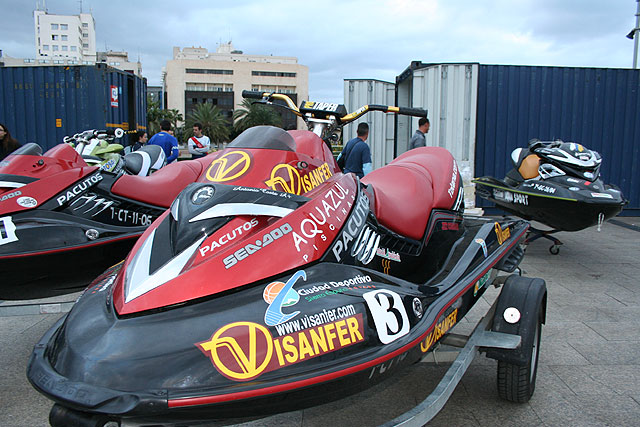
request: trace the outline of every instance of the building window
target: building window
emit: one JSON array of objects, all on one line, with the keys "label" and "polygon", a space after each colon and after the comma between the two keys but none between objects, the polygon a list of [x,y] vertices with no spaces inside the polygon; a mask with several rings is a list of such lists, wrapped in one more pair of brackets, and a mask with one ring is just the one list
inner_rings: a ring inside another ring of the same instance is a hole
[{"label": "building window", "polygon": [[82,61],[82,64],[85,65],[93,65],[93,62],[91,61]]},{"label": "building window", "polygon": [[77,51],[77,47],[75,46],[71,46],[70,49],[70,51],[75,52]]},{"label": "building window", "polygon": [[83,31],[82,36],[83,38],[87,38],[88,37],[88,33],[84,33]]},{"label": "building window", "polygon": [[192,104],[197,104],[198,102],[197,98],[192,98]]},{"label": "building window", "polygon": [[24,59],[24,63],[33,63],[36,61],[33,59]]},{"label": "building window", "polygon": [[49,48],[49,45],[43,45],[43,50],[47,50],[48,52]]},{"label": "building window", "polygon": [[58,40],[59,40],[59,36],[57,35],[53,35],[52,34],[51,39],[55,41]]},{"label": "building window", "polygon": [[252,75],[255,76],[261,76],[280,77],[296,77],[296,73],[286,72],[261,71],[252,71]]},{"label": "building window", "polygon": [[66,41],[68,40],[68,36],[66,35],[61,35],[61,39],[62,41]]},{"label": "building window", "polygon": [[51,26],[51,30],[57,30],[59,29],[59,25],[57,24],[52,23]]},{"label": "building window", "polygon": [[68,46],[64,45],[61,47],[62,51],[66,51],[68,50]]},{"label": "building window", "polygon": [[89,44],[85,43],[84,42],[82,46],[84,49],[88,49],[89,48]]},{"label": "building window", "polygon": [[194,74],[216,74],[229,75],[233,75],[233,70],[208,69],[200,69],[186,68],[185,72],[187,73]]},{"label": "building window", "polygon": [[49,63],[49,60],[39,60],[38,62],[40,63],[47,64]]},{"label": "building window", "polygon": [[88,28],[88,23],[82,23],[82,27],[84,28]]},{"label": "building window", "polygon": [[59,46],[57,45],[52,45],[52,49],[53,51],[57,51],[59,50]]},{"label": "building window", "polygon": [[54,60],[53,63],[56,64],[64,64],[65,61],[63,60]]},{"label": "building window", "polygon": [[118,62],[109,62],[109,65],[115,66],[119,66],[121,64]]}]

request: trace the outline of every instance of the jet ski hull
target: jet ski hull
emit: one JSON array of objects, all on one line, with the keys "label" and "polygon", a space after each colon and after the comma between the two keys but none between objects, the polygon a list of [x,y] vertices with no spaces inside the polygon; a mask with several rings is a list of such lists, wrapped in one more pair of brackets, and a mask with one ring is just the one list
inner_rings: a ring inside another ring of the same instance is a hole
[{"label": "jet ski hull", "polygon": [[489,177],[484,177],[474,180],[478,196],[495,203],[497,207],[525,219],[540,222],[556,230],[565,231],[578,231],[596,225],[619,214],[626,202],[619,191],[598,181],[585,186],[586,181],[570,178],[562,177],[555,180],[536,181],[532,180],[521,183],[517,186],[510,186],[504,181]]},{"label": "jet ski hull", "polygon": [[344,397],[391,376],[400,368],[416,361],[463,317],[485,291],[491,269],[513,269],[522,254],[519,246],[529,226],[525,221],[468,219],[460,240],[453,246],[448,260],[429,283],[415,284],[365,267],[323,262],[213,296],[144,314],[118,315],[114,308],[112,291],[119,266],[107,271],[88,288],[69,314],[51,329],[35,347],[28,368],[28,377],[34,387],[62,406],[89,416],[105,416],[111,419],[139,422],[182,422],[264,415],[311,406]]}]

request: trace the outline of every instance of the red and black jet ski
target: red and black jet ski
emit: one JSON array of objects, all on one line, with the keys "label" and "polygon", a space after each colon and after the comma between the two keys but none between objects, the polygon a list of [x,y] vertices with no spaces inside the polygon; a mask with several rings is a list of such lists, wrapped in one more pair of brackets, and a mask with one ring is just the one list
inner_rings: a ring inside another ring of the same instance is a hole
[{"label": "red and black jet ski", "polygon": [[520,246],[529,224],[517,219],[490,220],[463,216],[463,190],[456,162],[447,150],[429,146],[410,151],[360,180],[353,174],[341,174],[326,141],[339,138],[342,125],[371,110],[425,116],[426,110],[368,105],[349,115],[342,104],[303,102],[298,109],[286,95],[243,91],[243,96],[283,100],[309,124],[311,131],[286,131],[268,126],[251,127],[217,155],[197,183],[189,185],[140,238],[126,260],[95,279],[70,311],[36,345],[28,367],[28,378],[36,389],[56,402],[50,414],[51,425],[103,425],[108,422],[177,423],[268,414],[310,406],[346,396],[384,379],[421,357],[466,314],[483,293],[489,277],[499,270],[513,272],[524,254]]},{"label": "red and black jet ski", "polygon": [[[164,211],[187,184],[195,182],[202,172],[204,163],[200,161],[188,161],[169,165],[150,176],[133,176],[149,162],[151,151],[144,157],[138,153],[127,154],[123,166],[111,172],[87,164],[78,152],[68,144],[58,144],[43,155],[40,145],[29,143],[15,151],[0,163],[0,269],[2,276],[0,283],[0,299],[19,300],[51,296],[71,292],[86,286],[88,280],[124,258],[143,231]],[[114,131],[90,131],[97,137]]]},{"label": "red and black jet ski", "polygon": [[531,229],[532,234],[527,243],[542,237],[553,241],[550,251],[554,254],[558,253],[562,242],[550,235],[559,231],[577,231],[600,224],[620,213],[626,202],[619,188],[603,183],[599,173],[602,160],[600,154],[577,143],[559,141],[543,141],[532,139],[527,149],[518,148],[513,151],[511,157],[514,168],[508,172],[503,181],[489,176],[474,179],[478,196],[493,202],[500,208],[523,218],[540,222],[552,228],[552,230],[543,230]]}]

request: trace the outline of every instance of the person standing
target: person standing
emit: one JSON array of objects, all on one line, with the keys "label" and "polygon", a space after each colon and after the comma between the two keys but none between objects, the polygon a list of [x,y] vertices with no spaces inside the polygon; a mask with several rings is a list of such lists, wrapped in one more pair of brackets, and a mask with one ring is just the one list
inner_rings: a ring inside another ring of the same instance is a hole
[{"label": "person standing", "polygon": [[370,148],[366,141],[368,139],[369,131],[369,125],[364,122],[360,122],[357,128],[357,137],[348,141],[338,158],[339,159],[343,156],[345,156],[343,173],[355,173],[359,178],[363,178],[368,173],[372,171],[372,165]]},{"label": "person standing", "polygon": [[167,165],[178,158],[179,153],[177,140],[171,133],[171,123],[165,119],[160,122],[161,131],[151,137],[147,144],[150,145],[157,145],[163,148],[167,159]]},{"label": "person standing", "polygon": [[0,161],[6,157],[18,148],[20,147],[19,142],[12,137],[9,131],[5,125],[0,123]]},{"label": "person standing", "polygon": [[426,139],[425,135],[429,132],[430,126],[429,118],[423,117],[418,120],[418,128],[415,133],[412,137],[409,142],[409,149],[413,149],[418,147],[422,147],[426,146]]},{"label": "person standing", "polygon": [[202,125],[196,122],[193,126],[193,131],[194,135],[188,141],[188,149],[193,159],[204,157],[208,154],[210,147],[210,141],[209,137],[202,134]]}]

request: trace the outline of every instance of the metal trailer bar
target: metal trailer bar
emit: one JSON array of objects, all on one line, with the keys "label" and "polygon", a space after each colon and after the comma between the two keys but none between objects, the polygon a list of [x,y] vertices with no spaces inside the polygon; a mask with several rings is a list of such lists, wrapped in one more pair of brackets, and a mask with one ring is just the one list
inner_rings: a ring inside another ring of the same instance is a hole
[{"label": "metal trailer bar", "polygon": [[[436,416],[444,406],[450,397],[474,358],[479,352],[479,347],[488,347],[508,349],[517,348],[521,342],[521,336],[490,331],[498,299],[496,299],[486,315],[479,321],[471,335],[467,337],[466,343],[440,382],[429,396],[417,406],[383,425],[383,427],[399,426],[406,427],[413,426],[420,427],[424,425]],[[452,334],[451,341],[447,343],[447,335],[443,339],[443,343],[452,345],[460,343],[461,335]]]}]

